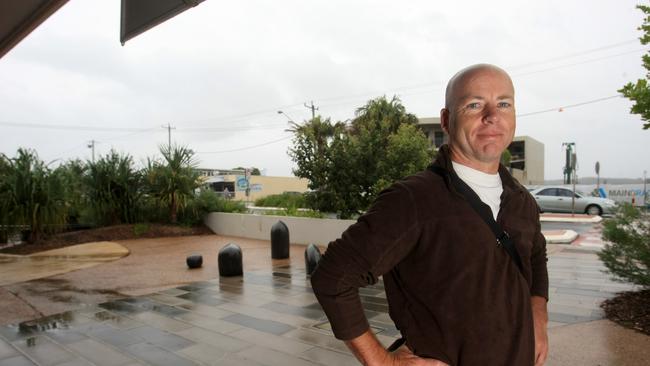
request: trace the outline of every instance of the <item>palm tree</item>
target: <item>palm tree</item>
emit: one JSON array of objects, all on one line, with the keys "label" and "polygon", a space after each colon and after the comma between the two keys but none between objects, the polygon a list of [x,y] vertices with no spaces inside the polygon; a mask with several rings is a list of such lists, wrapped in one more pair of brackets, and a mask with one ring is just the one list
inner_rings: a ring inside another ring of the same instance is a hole
[{"label": "palm tree", "polygon": [[197,164],[194,158],[194,152],[190,149],[184,146],[172,145],[161,145],[159,149],[164,160],[149,160],[144,172],[145,177],[148,188],[148,192],[162,204],[167,206],[169,210],[169,219],[171,223],[176,224],[179,210],[185,207],[189,199],[193,196],[196,189],[200,187],[199,175],[196,169]]}]

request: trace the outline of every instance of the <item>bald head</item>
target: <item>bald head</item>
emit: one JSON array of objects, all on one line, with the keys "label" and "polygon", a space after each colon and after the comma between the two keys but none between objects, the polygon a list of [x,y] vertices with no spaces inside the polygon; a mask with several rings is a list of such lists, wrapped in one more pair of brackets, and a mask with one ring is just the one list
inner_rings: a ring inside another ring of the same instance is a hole
[{"label": "bald head", "polygon": [[[488,64],[477,64],[465,68],[456,73],[449,81],[446,88],[445,99],[445,109],[452,110],[457,104],[459,99],[464,96],[460,94],[467,82],[471,80],[476,74],[483,72],[490,72],[500,74],[504,76],[512,86],[512,82],[509,75],[502,69],[494,65]],[[513,91],[514,91],[514,87],[512,87]]]}]

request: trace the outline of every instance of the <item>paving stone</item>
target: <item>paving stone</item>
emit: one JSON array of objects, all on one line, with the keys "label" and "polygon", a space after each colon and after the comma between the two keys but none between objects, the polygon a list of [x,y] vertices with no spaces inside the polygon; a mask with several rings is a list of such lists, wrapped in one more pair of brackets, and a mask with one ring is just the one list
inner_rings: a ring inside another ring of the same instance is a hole
[{"label": "paving stone", "polygon": [[5,340],[11,342],[18,340],[29,338],[34,336],[34,332],[30,330],[25,330],[16,325],[9,325],[5,326],[0,326],[0,338]]},{"label": "paving stone", "polygon": [[152,294],[145,297],[158,303],[171,306],[183,304],[187,303],[188,301],[178,296],[173,296],[157,293],[159,294]]},{"label": "paving stone", "polygon": [[[197,343],[207,344],[225,352],[236,352],[252,346],[250,342],[212,331],[197,327],[194,327],[174,333],[182,337],[193,341]],[[237,329],[244,329],[240,327]]]},{"label": "paving stone", "polygon": [[19,353],[13,346],[6,342],[2,340],[0,340],[0,360],[18,355]]},{"label": "paving stone", "polygon": [[239,352],[238,355],[246,359],[252,360],[263,365],[272,366],[314,366],[318,364],[300,358],[296,356],[293,356],[263,347],[256,346],[249,349]]},{"label": "paving stone", "polygon": [[123,301],[113,301],[100,304],[98,306],[102,308],[118,314],[129,316],[129,315],[133,315],[144,312],[145,310],[141,308]]},{"label": "paving stone", "polygon": [[77,357],[73,354],[45,337],[38,336],[32,338],[28,341],[24,340],[19,340],[11,343],[12,345],[19,349],[24,354],[41,365],[54,365],[68,361],[76,360]]},{"label": "paving stone", "polygon": [[313,345],[305,343],[292,339],[280,336],[274,335],[248,328],[245,328],[238,331],[230,333],[229,335],[254,344],[286,353],[291,354],[298,354],[314,347]]},{"label": "paving stone", "polygon": [[216,365],[226,356],[226,352],[218,349],[210,345],[204,344],[195,344],[195,345],[182,349],[184,350],[177,351],[178,354],[186,358],[191,359],[198,362],[209,365]]},{"label": "paving stone", "polygon": [[325,318],[325,313],[321,310],[316,310],[309,308],[302,307],[285,304],[278,302],[270,302],[260,307],[276,312],[293,315],[316,320],[320,320]]},{"label": "paving stone", "polygon": [[591,321],[599,319],[598,317],[586,316],[582,316],[566,314],[559,313],[549,312],[548,317],[550,322],[551,321],[570,324],[575,323]]},{"label": "paving stone", "polygon": [[555,304],[551,302],[548,306],[548,311],[550,312],[581,316],[590,317],[594,309],[590,308],[582,308],[564,305]]},{"label": "paving stone", "polygon": [[35,366],[36,364],[31,361],[27,358],[21,355],[4,359],[0,359],[0,366]]},{"label": "paving stone", "polygon": [[597,297],[603,297],[607,298],[612,296],[614,295],[610,293],[593,290],[588,290],[573,288],[568,288],[558,287],[557,291],[555,292],[562,294],[570,294],[586,296]]},{"label": "paving stone", "polygon": [[300,356],[314,362],[325,365],[358,366],[359,362],[352,356],[329,350],[324,349],[319,347],[315,347],[302,353]]},{"label": "paving stone", "polygon": [[183,309],[189,310],[191,312],[174,317],[181,320],[191,318],[193,314],[200,314],[207,317],[215,319],[220,319],[226,316],[234,314],[232,312],[203,304],[192,303],[188,304],[180,305]]},{"label": "paving stone", "polygon": [[117,314],[107,311],[102,311],[96,313],[92,315],[93,319],[98,321],[103,322],[115,328],[122,329],[129,329],[144,325],[144,324],[133,319]]},{"label": "paving stone", "polygon": [[[261,364],[256,362],[252,360],[246,359],[241,356],[237,354],[228,354],[222,359],[214,365],[223,366],[262,366]],[[286,366],[291,366],[290,364]]]},{"label": "paving stone", "polygon": [[[186,329],[190,327],[196,326],[224,334],[241,329],[243,326],[222,320],[213,318],[200,314],[193,313],[191,314],[184,314],[181,316],[183,321],[189,323],[187,327],[181,329]],[[175,332],[175,330],[170,330],[171,332]]]},{"label": "paving stone", "polygon": [[326,333],[312,329],[305,329],[299,328],[286,333],[281,337],[291,338],[309,344],[323,348],[332,349],[341,352],[350,352],[344,342],[336,339],[331,333]]},{"label": "paving stone", "polygon": [[139,343],[137,344],[133,344],[126,348],[127,352],[141,360],[154,365],[161,366],[188,366],[197,365],[197,363],[186,358],[153,345],[145,343]]},{"label": "paving stone", "polygon": [[99,366],[86,360],[82,359],[75,359],[73,360],[68,361],[55,365],[58,366]]},{"label": "paving stone", "polygon": [[177,296],[182,295],[187,293],[188,292],[177,288],[172,288],[164,290],[158,292],[165,295],[173,296]]},{"label": "paving stone", "polygon": [[169,332],[173,332],[191,327],[191,325],[154,312],[143,312],[132,317],[148,325],[156,327]]},{"label": "paving stone", "polygon": [[60,344],[67,344],[77,342],[87,339],[89,337],[77,331],[67,330],[59,330],[47,332],[47,336],[55,341]]},{"label": "paving stone", "polygon": [[264,332],[279,335],[291,330],[296,328],[287,324],[265,319],[257,318],[250,316],[242,314],[233,314],[222,319],[225,321],[240,325],[246,327],[255,329]]},{"label": "paving stone", "polygon": [[135,328],[128,331],[127,334],[142,338],[147,341],[147,342],[171,351],[176,351],[195,344],[196,343],[177,335],[166,332],[159,329],[148,326],[142,326],[144,327]]},{"label": "paving stone", "polygon": [[214,296],[198,292],[191,292],[186,294],[178,296],[178,297],[183,299],[188,300],[192,303],[196,303],[214,306],[224,303],[226,301],[215,298]]},{"label": "paving stone", "polygon": [[219,305],[219,308],[252,317],[265,319],[284,323],[294,327],[308,327],[313,324],[314,320],[288,314],[283,314],[275,312],[259,307],[237,304],[227,303],[225,304]]},{"label": "paving stone", "polygon": [[110,328],[98,330],[87,333],[93,338],[98,339],[113,346],[120,348],[124,348],[130,345],[146,341],[143,338],[127,333],[127,331],[114,329]]},{"label": "paving stone", "polygon": [[128,357],[124,354],[104,344],[91,339],[84,340],[66,345],[75,352],[98,366],[122,366],[134,362],[132,358]]}]

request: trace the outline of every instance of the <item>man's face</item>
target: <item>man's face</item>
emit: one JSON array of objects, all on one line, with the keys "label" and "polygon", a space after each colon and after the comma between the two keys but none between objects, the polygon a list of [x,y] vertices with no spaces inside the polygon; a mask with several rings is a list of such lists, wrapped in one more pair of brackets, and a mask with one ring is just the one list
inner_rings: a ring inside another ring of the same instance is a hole
[{"label": "man's face", "polygon": [[468,162],[479,164],[498,164],[502,153],[510,144],[514,136],[515,124],[514,89],[508,76],[498,70],[487,68],[470,72],[458,81],[453,89],[450,110],[442,109],[442,127],[449,133],[450,144],[455,153],[460,155]]}]

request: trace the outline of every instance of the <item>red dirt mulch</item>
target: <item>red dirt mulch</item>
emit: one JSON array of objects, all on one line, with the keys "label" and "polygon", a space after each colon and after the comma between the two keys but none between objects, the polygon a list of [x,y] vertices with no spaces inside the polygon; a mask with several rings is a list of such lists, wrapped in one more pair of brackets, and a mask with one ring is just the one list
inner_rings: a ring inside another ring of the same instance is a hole
[{"label": "red dirt mulch", "polygon": [[605,312],[607,318],[625,327],[633,329],[650,336],[650,289],[646,290],[638,291],[622,292],[615,297],[604,301],[601,306]]},{"label": "red dirt mulch", "polygon": [[201,235],[210,235],[214,233],[205,226],[190,227],[156,224],[144,224],[134,225],[130,224],[128,225],[120,225],[61,233],[53,235],[48,238],[33,244],[21,244],[0,250],[0,253],[7,254],[11,254],[26,255],[47,250],[56,249],[72,245],[101,241],[111,241],[147,238],[167,237]]}]

